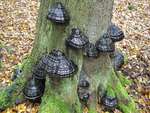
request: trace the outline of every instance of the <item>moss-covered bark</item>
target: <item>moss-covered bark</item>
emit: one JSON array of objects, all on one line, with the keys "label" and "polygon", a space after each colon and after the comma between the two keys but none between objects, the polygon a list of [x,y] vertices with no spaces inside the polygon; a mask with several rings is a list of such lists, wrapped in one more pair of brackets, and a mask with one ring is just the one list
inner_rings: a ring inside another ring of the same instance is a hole
[{"label": "moss-covered bark", "polygon": [[[32,73],[32,68],[43,54],[49,53],[52,49],[56,48],[61,50],[71,59],[78,65],[78,71],[76,75],[72,78],[68,78],[60,80],[58,86],[54,88],[55,80],[53,79],[48,79],[44,96],[42,98],[42,102],[40,108],[40,113],[78,113],[82,112],[77,93],[77,86],[81,69],[82,69],[86,72],[88,77],[90,81],[90,89],[91,95],[89,107],[89,113],[96,113],[96,107],[98,100],[98,95],[102,94],[106,89],[109,90],[107,86],[112,86],[111,88],[118,97],[119,99],[119,108],[126,113],[135,113],[135,105],[132,100],[130,102],[128,95],[112,68],[111,61],[108,54],[101,54],[97,59],[87,58],[83,58],[82,50],[73,50],[69,48],[66,48],[65,44],[65,40],[70,33],[72,28],[77,27],[81,29],[89,38],[90,42],[95,43],[103,33],[105,33],[110,23],[112,15],[113,0],[41,0],[41,3],[39,11],[39,17],[37,23],[37,33],[33,49],[31,54],[24,68],[22,77],[17,79],[14,83],[0,93],[0,109],[3,109],[14,104],[19,95],[26,80]],[[54,25],[51,21],[47,20],[48,8],[54,3],[59,1],[62,2],[70,13],[71,20],[68,26]],[[9,91],[11,91],[11,96],[9,95]],[[22,95],[19,96],[22,98]]]},{"label": "moss-covered bark", "polygon": [[16,104],[18,100],[20,100],[18,101],[24,100],[22,93],[22,91],[24,84],[26,81],[29,76],[30,78],[31,68],[33,65],[34,64],[30,61],[30,57],[29,59],[27,59],[24,63],[22,67],[23,67],[23,72],[21,77],[19,78],[18,78],[8,86],[5,88],[0,88],[0,110],[3,110]]}]

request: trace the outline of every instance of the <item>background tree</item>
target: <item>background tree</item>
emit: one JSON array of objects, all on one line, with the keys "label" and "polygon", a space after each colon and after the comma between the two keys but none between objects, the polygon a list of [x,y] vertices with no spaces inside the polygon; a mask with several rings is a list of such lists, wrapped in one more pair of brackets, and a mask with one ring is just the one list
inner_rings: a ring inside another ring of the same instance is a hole
[{"label": "background tree", "polygon": [[64,112],[62,113],[82,112],[81,106],[78,98],[77,91],[77,85],[79,81],[79,78],[81,70],[85,71],[90,82],[90,87],[89,91],[91,92],[91,97],[89,107],[89,111],[92,113],[96,112],[97,105],[98,99],[98,94],[101,95],[105,90],[110,91],[112,95],[116,94],[119,101],[118,107],[125,113],[136,113],[136,108],[134,103],[125,90],[122,85],[112,66],[111,59],[108,53],[100,54],[98,58],[95,59],[91,58],[83,57],[83,53],[82,50],[75,50],[66,48],[65,44],[65,40],[70,33],[72,28],[80,28],[85,34],[89,39],[91,43],[95,43],[107,30],[111,23],[112,12],[113,4],[113,0],[92,0],[94,1],[88,0],[61,0],[61,3],[65,6],[69,13],[71,18],[69,25],[65,25],[67,26],[53,24],[52,22],[47,19],[48,10],[55,2],[59,2],[59,0],[41,0],[38,19],[37,24],[37,34],[35,40],[34,46],[32,52],[30,56],[23,64],[23,73],[22,77],[16,79],[11,85],[4,89],[1,89],[0,100],[0,109],[4,109],[7,107],[11,106],[18,100],[23,98],[22,93],[23,86],[26,81],[32,74],[33,68],[35,65],[44,54],[51,52],[54,48],[62,50],[64,53],[78,65],[78,71],[76,75],[74,75],[73,79],[71,78],[62,79],[58,86],[61,89],[55,89],[53,85],[51,84],[52,80],[47,79],[45,92],[42,98],[42,102],[40,108],[40,112],[47,113],[51,112],[55,113]]}]

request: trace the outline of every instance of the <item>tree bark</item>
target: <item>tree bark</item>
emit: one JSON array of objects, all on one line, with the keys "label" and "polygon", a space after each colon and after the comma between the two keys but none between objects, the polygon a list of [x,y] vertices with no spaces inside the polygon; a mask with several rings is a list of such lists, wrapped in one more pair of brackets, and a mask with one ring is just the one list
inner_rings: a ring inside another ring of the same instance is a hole
[{"label": "tree bark", "polygon": [[[107,88],[107,86],[111,86],[114,92],[117,96],[119,100],[119,109],[126,113],[135,113],[136,110],[134,102],[130,98],[117,77],[112,67],[111,60],[108,54],[102,54],[96,59],[84,57],[83,56],[82,50],[73,50],[66,48],[65,44],[65,40],[70,33],[72,28],[80,28],[85,34],[85,35],[89,37],[90,42],[94,43],[106,32],[108,27],[110,24],[112,16],[113,0],[41,0],[41,1],[37,23],[37,33],[34,44],[32,52],[30,56],[24,65],[23,76],[19,78],[13,83],[5,89],[3,89],[0,95],[0,109],[4,109],[9,106],[12,106],[18,98],[22,98],[21,94],[24,83],[28,77],[32,74],[32,70],[34,66],[42,56],[44,54],[49,53],[52,49],[56,48],[61,50],[71,59],[78,65],[78,71],[76,75],[72,78],[62,79],[59,83],[58,87],[54,87],[53,82],[55,80],[47,78],[45,94],[42,98],[42,102],[40,106],[40,113],[82,113],[81,105],[78,98],[77,91],[77,85],[79,81],[79,78],[81,70],[86,72],[88,77],[90,81],[90,89],[91,95],[89,109],[89,113],[97,113],[98,94],[102,94]],[[71,19],[69,26],[64,26],[56,25],[52,23],[47,18],[48,10],[52,4],[59,1],[61,1],[69,12]]]}]

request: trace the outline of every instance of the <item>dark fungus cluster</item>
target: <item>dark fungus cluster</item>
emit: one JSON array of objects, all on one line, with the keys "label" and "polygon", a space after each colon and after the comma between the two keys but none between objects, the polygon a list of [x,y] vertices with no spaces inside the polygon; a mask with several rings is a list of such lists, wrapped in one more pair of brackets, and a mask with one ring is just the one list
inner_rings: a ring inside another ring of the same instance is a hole
[{"label": "dark fungus cluster", "polygon": [[57,79],[73,77],[74,73],[78,71],[77,65],[75,65],[73,61],[67,58],[64,53],[59,50],[54,49],[49,54],[42,57],[40,61],[36,66],[33,72],[33,76],[32,77],[25,85],[24,90],[23,88],[23,93],[25,97],[26,98],[32,101],[35,101],[40,100],[44,92],[45,86],[46,75],[48,75],[49,78],[59,78]]},{"label": "dark fungus cluster", "polygon": [[[40,99],[44,93],[46,76],[47,75],[51,78],[60,78],[58,79],[73,77],[73,76],[78,69],[76,64],[71,60],[65,56],[65,55],[62,51],[55,49],[48,54],[49,55],[44,55],[39,62],[35,67],[32,78],[26,83],[24,89],[23,88],[23,93],[26,99],[33,101],[41,100]],[[67,38],[65,43],[67,47],[69,47],[73,49],[82,49],[85,56],[94,58],[98,57],[99,53],[113,53],[115,50],[115,42],[121,41],[124,37],[124,34],[120,28],[113,24],[108,28],[108,29],[107,33],[106,33],[97,40],[95,44],[90,43],[88,37],[78,28],[73,28],[71,33],[68,38]],[[49,20],[57,25],[68,25],[70,20],[70,17],[68,12],[62,3],[58,2],[54,4],[53,5],[49,10],[47,18]],[[87,103],[90,96],[90,95],[87,89],[89,88],[90,84],[87,80],[83,79],[82,78],[79,82],[78,87],[79,87],[78,91],[78,95],[81,102],[85,104]],[[113,108],[117,105],[117,101],[116,97],[108,97],[107,94],[102,97],[102,104],[106,106],[108,108]],[[120,53],[115,53],[113,56],[113,65],[116,70],[119,70],[123,64],[124,58],[122,54]],[[79,91],[80,87],[84,89],[86,90],[84,91]]]},{"label": "dark fungus cluster", "polygon": [[112,112],[112,110],[113,112],[116,107],[117,107],[118,101],[117,97],[114,95],[115,96],[110,96],[107,92],[107,90],[104,95],[102,97],[100,101],[102,102],[100,103],[104,105],[104,110]]},{"label": "dark fungus cluster", "polygon": [[78,87],[77,91],[79,99],[82,104],[83,105],[87,107],[88,107],[88,106],[90,102],[89,103],[90,97],[90,93],[89,89],[90,87],[90,83],[87,77],[87,74],[82,70],[80,73],[80,77],[78,85]]}]

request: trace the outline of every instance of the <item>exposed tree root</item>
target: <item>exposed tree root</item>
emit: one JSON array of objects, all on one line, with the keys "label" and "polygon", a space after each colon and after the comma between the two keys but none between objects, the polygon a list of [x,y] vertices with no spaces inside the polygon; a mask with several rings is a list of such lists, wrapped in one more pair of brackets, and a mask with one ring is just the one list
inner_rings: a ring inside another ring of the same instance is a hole
[{"label": "exposed tree root", "polygon": [[[104,92],[107,91],[111,92],[113,96],[114,93],[117,96],[119,104],[118,103],[118,108],[125,113],[133,113],[137,112],[136,107],[136,105],[133,100],[132,100],[123,86],[130,83],[127,79],[118,73],[117,72],[117,76],[112,67],[110,59],[108,54],[103,54],[97,59],[85,59],[84,68],[84,69],[87,73],[88,79],[89,77],[91,82],[90,85],[91,85],[90,90],[92,93],[92,98],[95,98],[93,103],[92,101],[89,108],[90,109],[94,107],[92,106],[96,106],[96,102],[98,102],[99,101],[99,97],[103,96]],[[95,91],[96,93],[98,95],[95,95]],[[118,77],[119,76],[121,77]],[[95,100],[96,98],[96,101]]]},{"label": "exposed tree root", "polygon": [[129,95],[128,94],[127,92],[119,80],[115,74],[116,73],[112,73],[111,81],[109,81],[109,82],[112,87],[114,92],[117,96],[119,102],[118,107],[122,112],[123,110],[123,113],[138,113],[136,106],[136,105]]},{"label": "exposed tree root", "polygon": [[[48,84],[47,85],[46,92],[42,98],[42,102],[40,106],[40,113],[51,113],[49,112],[56,113],[82,113],[81,110],[80,103],[78,99],[77,92],[77,85],[76,87],[77,81],[72,79],[67,79],[69,80],[62,80],[61,83],[57,84],[54,85],[59,85],[57,86],[53,87],[54,83],[52,86],[52,83]],[[52,81],[50,80],[50,82],[54,82]]]}]

